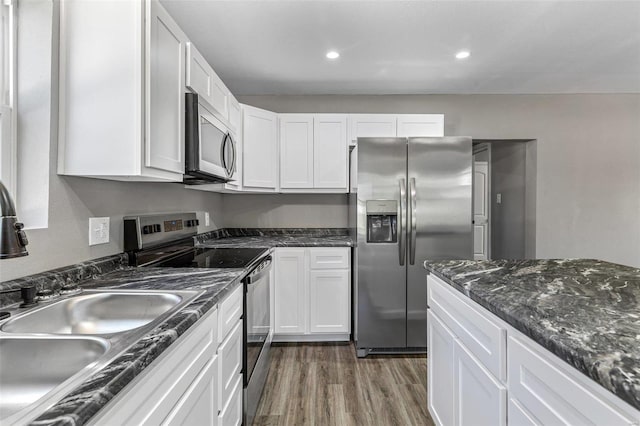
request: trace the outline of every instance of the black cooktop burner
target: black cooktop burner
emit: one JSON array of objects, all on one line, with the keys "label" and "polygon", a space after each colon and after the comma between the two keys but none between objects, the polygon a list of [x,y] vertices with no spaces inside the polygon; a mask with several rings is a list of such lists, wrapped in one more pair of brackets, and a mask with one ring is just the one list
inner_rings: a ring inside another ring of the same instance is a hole
[{"label": "black cooktop burner", "polygon": [[250,265],[265,253],[268,249],[260,248],[197,248],[178,257],[153,265],[160,267],[181,267],[204,268],[243,268]]}]

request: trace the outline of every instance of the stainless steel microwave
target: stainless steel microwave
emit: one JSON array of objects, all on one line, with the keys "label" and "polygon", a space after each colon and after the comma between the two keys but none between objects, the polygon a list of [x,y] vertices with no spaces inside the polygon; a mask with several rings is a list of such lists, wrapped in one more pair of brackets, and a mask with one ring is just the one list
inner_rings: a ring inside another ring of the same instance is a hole
[{"label": "stainless steel microwave", "polygon": [[185,107],[185,126],[186,130],[185,139],[185,174],[184,183],[191,184],[199,184],[217,182],[227,182],[233,180],[236,167],[236,148],[234,139],[223,123],[207,110],[205,106],[198,102],[198,94],[187,93]]}]

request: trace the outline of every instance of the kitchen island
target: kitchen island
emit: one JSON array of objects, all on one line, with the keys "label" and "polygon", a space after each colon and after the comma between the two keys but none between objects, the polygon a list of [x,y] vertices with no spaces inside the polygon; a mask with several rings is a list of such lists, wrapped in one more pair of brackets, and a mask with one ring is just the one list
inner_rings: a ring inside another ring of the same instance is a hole
[{"label": "kitchen island", "polygon": [[[640,422],[640,302],[640,269],[589,259],[568,259],[563,260],[427,261],[430,317],[436,318],[430,324],[430,363],[438,361],[438,351],[442,351],[442,331],[447,332],[471,358],[487,369],[488,376],[496,387],[496,422],[509,424],[563,422],[575,423],[594,422],[598,424],[632,424]],[[429,401],[434,418],[459,424],[465,408],[460,405],[466,390],[460,387],[452,392],[460,396],[457,401]],[[522,359],[527,357],[538,363],[542,374],[537,378],[535,368]],[[452,366],[456,387],[465,382]],[[434,365],[431,371],[437,379],[434,369],[443,369],[443,365]],[[556,402],[564,408],[553,407]]]}]

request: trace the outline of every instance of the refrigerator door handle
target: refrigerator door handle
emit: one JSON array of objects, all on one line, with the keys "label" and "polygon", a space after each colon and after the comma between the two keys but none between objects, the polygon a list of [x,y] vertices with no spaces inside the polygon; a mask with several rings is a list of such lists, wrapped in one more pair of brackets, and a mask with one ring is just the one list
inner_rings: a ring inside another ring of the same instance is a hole
[{"label": "refrigerator door handle", "polygon": [[405,255],[406,245],[405,238],[404,223],[406,204],[406,184],[405,179],[400,179],[399,181],[400,203],[400,207],[398,223],[398,238],[399,260],[399,264],[404,267],[405,261]]},{"label": "refrigerator door handle", "polygon": [[417,228],[416,199],[416,182],[415,178],[410,178],[409,199],[410,204],[408,214],[408,225],[410,228],[410,235],[409,248],[410,264],[415,265],[416,239]]}]

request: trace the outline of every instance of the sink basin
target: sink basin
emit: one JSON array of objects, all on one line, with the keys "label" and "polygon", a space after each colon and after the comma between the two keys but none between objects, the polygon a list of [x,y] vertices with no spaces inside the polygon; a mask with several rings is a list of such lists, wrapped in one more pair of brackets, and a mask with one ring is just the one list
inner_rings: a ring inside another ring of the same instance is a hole
[{"label": "sink basin", "polygon": [[108,350],[109,344],[106,340],[90,337],[21,337],[1,336],[0,344],[0,419],[4,419],[41,398],[81,370],[93,363]]},{"label": "sink basin", "polygon": [[6,322],[2,327],[2,331],[10,333],[86,334],[93,334],[97,335],[118,333],[141,327],[151,322],[171,310],[183,301],[183,297],[178,294],[163,292],[132,292],[120,291],[100,292],[96,291],[74,296],[42,307]]}]

